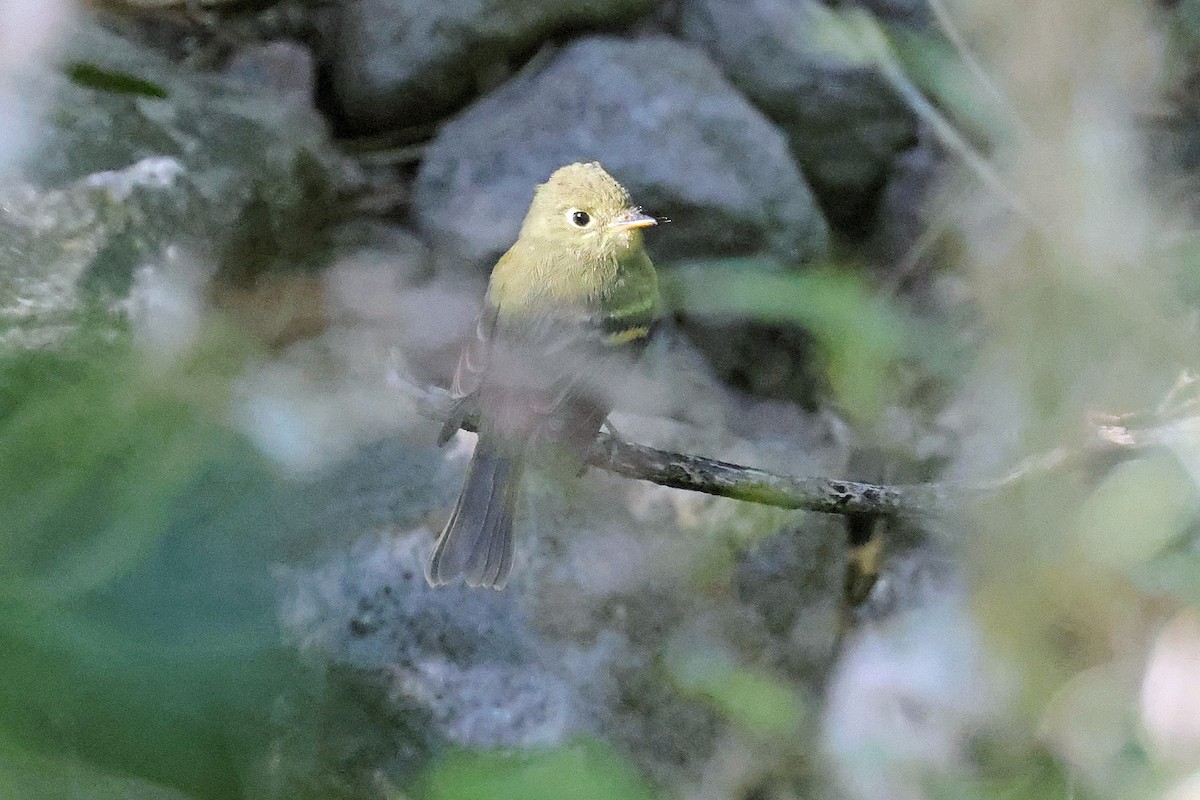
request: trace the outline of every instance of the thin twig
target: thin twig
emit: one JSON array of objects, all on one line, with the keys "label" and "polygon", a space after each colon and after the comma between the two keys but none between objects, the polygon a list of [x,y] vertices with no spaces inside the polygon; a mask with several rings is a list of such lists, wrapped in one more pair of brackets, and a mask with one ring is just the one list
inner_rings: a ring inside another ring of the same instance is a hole
[{"label": "thin twig", "polygon": [[959,132],[955,127],[925,96],[906,74],[885,34],[875,25],[863,25],[863,43],[870,47],[883,76],[918,118],[926,123],[940,143],[959,158],[983,184],[992,190],[1015,212],[1026,218],[1032,217],[1028,207],[1022,199],[993,167]]},{"label": "thin twig", "polygon": [[940,486],[934,484],[884,485],[820,477],[795,477],[698,456],[675,453],[625,441],[601,432],[588,462],[591,466],[623,476],[652,482],[660,485],[777,507],[837,514],[868,514],[892,516],[930,516],[943,511],[946,499]]},{"label": "thin twig", "polygon": [[[996,107],[1007,112],[1011,120],[1016,122],[1017,118],[1011,102],[999,88],[971,51],[945,5],[943,0],[926,0],[940,29],[954,48],[960,60],[974,78],[977,85],[989,95]],[[1023,131],[1025,125],[1021,124]]]}]

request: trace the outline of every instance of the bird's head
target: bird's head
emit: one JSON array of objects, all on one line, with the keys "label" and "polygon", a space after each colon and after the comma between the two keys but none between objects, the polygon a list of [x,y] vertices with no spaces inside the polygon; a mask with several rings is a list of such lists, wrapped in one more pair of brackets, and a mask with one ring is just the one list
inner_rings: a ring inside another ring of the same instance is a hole
[{"label": "bird's head", "polygon": [[534,198],[521,230],[521,236],[554,243],[588,255],[618,254],[641,246],[641,229],[657,224],[655,219],[643,213],[633,204],[627,191],[597,162],[569,164],[555,171],[546,182],[537,187]]}]

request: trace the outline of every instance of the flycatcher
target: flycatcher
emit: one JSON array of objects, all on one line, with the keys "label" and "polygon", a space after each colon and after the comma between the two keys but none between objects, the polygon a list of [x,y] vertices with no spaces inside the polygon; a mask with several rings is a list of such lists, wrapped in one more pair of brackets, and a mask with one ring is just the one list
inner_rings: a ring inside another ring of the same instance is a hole
[{"label": "flycatcher", "polygon": [[449,520],[438,539],[427,572],[427,581],[436,586],[462,578],[472,587],[504,588],[513,557],[512,526],[524,460],[532,451],[565,450],[581,470],[597,434],[612,406],[613,388],[647,342],[660,308],[657,274],[643,248],[642,229],[657,223],[633,204],[626,190],[596,162],[562,166],[537,188],[515,244],[495,264],[473,338],[463,348],[451,388],[458,401],[438,440],[443,444],[471,414],[477,417],[478,439],[461,494]]}]

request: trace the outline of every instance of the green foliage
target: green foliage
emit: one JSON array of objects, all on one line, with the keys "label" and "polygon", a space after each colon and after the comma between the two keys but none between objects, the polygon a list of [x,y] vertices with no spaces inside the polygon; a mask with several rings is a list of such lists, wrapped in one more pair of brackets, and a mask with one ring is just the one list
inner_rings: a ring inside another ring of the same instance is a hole
[{"label": "green foliage", "polygon": [[817,3],[807,5],[807,23],[810,30],[804,33],[812,47],[812,57],[824,57],[848,67],[868,65],[871,58],[870,52],[862,45],[859,14],[852,11],[836,10]]},{"label": "green foliage", "polygon": [[[238,358],[221,344],[166,374],[147,370],[122,335],[85,328],[60,350],[17,353],[0,358],[0,647],[0,789],[4,796],[73,797],[140,796],[127,786],[168,786],[194,797],[261,797],[293,768],[283,752],[268,771],[267,758],[278,697],[306,686],[307,675],[280,640],[270,575],[270,549],[295,521],[293,493],[216,414],[213,404]],[[147,789],[145,796],[178,796],[173,792]]]},{"label": "green foliage", "polygon": [[1040,750],[1033,752],[997,756],[983,753],[984,761],[997,761],[989,764],[989,774],[974,780],[959,779],[934,781],[930,787],[930,800],[1004,800],[1008,798],[1027,800],[1061,800],[1065,798],[1085,799],[1092,796],[1073,781],[1064,764],[1045,751]]},{"label": "green foliage", "polygon": [[1074,530],[1077,539],[1092,559],[1112,567],[1129,568],[1149,561],[1172,542],[1181,539],[1194,519],[1198,508],[1197,487],[1171,455],[1152,454],[1120,465],[1103,478],[1078,510]]},{"label": "green foliage", "polygon": [[63,755],[51,756],[33,753],[7,741],[0,741],[0,798],[39,798],[78,797],[90,800],[185,800],[186,796],[179,792],[163,786],[138,779],[107,774],[81,760]]},{"label": "green foliage", "polygon": [[88,62],[76,61],[68,64],[65,68],[68,78],[79,86],[119,94],[130,94],[159,99],[168,98],[168,91],[158,84],[123,72],[107,69]]},{"label": "green foliage", "polygon": [[683,691],[707,697],[725,716],[751,733],[763,736],[777,736],[797,733],[803,718],[803,704],[797,692],[779,678],[737,665],[730,654],[725,652],[718,646],[692,646],[675,646],[667,654],[666,661],[672,677]]},{"label": "green foliage", "polygon": [[888,39],[903,74],[953,122],[957,130],[974,141],[988,141],[1010,134],[1014,123],[1012,108],[1001,98],[985,76],[967,69],[951,43],[930,31],[898,28],[888,31]]},{"label": "green foliage", "polygon": [[897,363],[907,359],[923,359],[928,369],[941,369],[950,359],[948,349],[899,308],[871,291],[863,280],[848,272],[825,270],[791,273],[757,259],[729,259],[685,264],[664,274],[665,291],[679,309],[699,317],[735,318],[802,327],[816,338],[824,359],[827,378],[839,405],[852,415],[869,421],[894,398]]},{"label": "green foliage", "polygon": [[566,746],[517,752],[459,752],[444,758],[427,775],[423,792],[419,796],[427,800],[650,800],[652,793],[623,760],[602,743],[589,739],[580,739]]}]

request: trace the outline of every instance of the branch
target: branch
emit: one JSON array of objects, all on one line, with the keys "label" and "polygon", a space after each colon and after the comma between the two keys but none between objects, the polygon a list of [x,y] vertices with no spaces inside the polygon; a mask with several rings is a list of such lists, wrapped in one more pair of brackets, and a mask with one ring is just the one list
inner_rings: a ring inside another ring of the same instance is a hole
[{"label": "branch", "polygon": [[624,441],[602,431],[587,462],[592,466],[617,474],[666,486],[782,508],[810,510],[823,513],[916,516],[936,513],[944,503],[942,488],[934,484],[902,485],[891,486],[819,477],[795,477],[698,456],[675,453]]},{"label": "branch", "polygon": [[[777,507],[838,514],[863,514],[897,516],[930,516],[945,510],[961,493],[980,490],[958,489],[946,484],[883,485],[818,477],[799,477],[775,473],[703,457],[676,453],[628,442],[602,430],[588,459],[588,465],[608,472],[665,486]],[[389,381],[412,399],[419,414],[441,423],[448,418],[454,401],[446,390],[434,387],[420,388],[393,371]],[[469,419],[462,427],[467,430],[476,429]]]},{"label": "branch", "polygon": [[[1083,467],[1100,455],[1134,452],[1163,445],[1179,419],[1196,420],[1200,426],[1200,378],[1185,372],[1157,409],[1121,415],[1091,414],[1086,437],[1074,448],[1058,447],[1023,460],[1005,475],[993,481],[977,484],[945,483],[885,485],[820,477],[795,477],[699,456],[676,453],[626,441],[601,429],[586,464],[614,474],[670,487],[776,507],[846,515],[870,515],[925,519],[937,517],[995,495],[1025,481],[1037,480],[1051,473]],[[454,402],[449,392],[436,387],[420,388],[392,368],[388,381],[411,399],[420,415],[442,423],[449,418]],[[474,420],[467,419],[461,427],[474,432]]]}]

